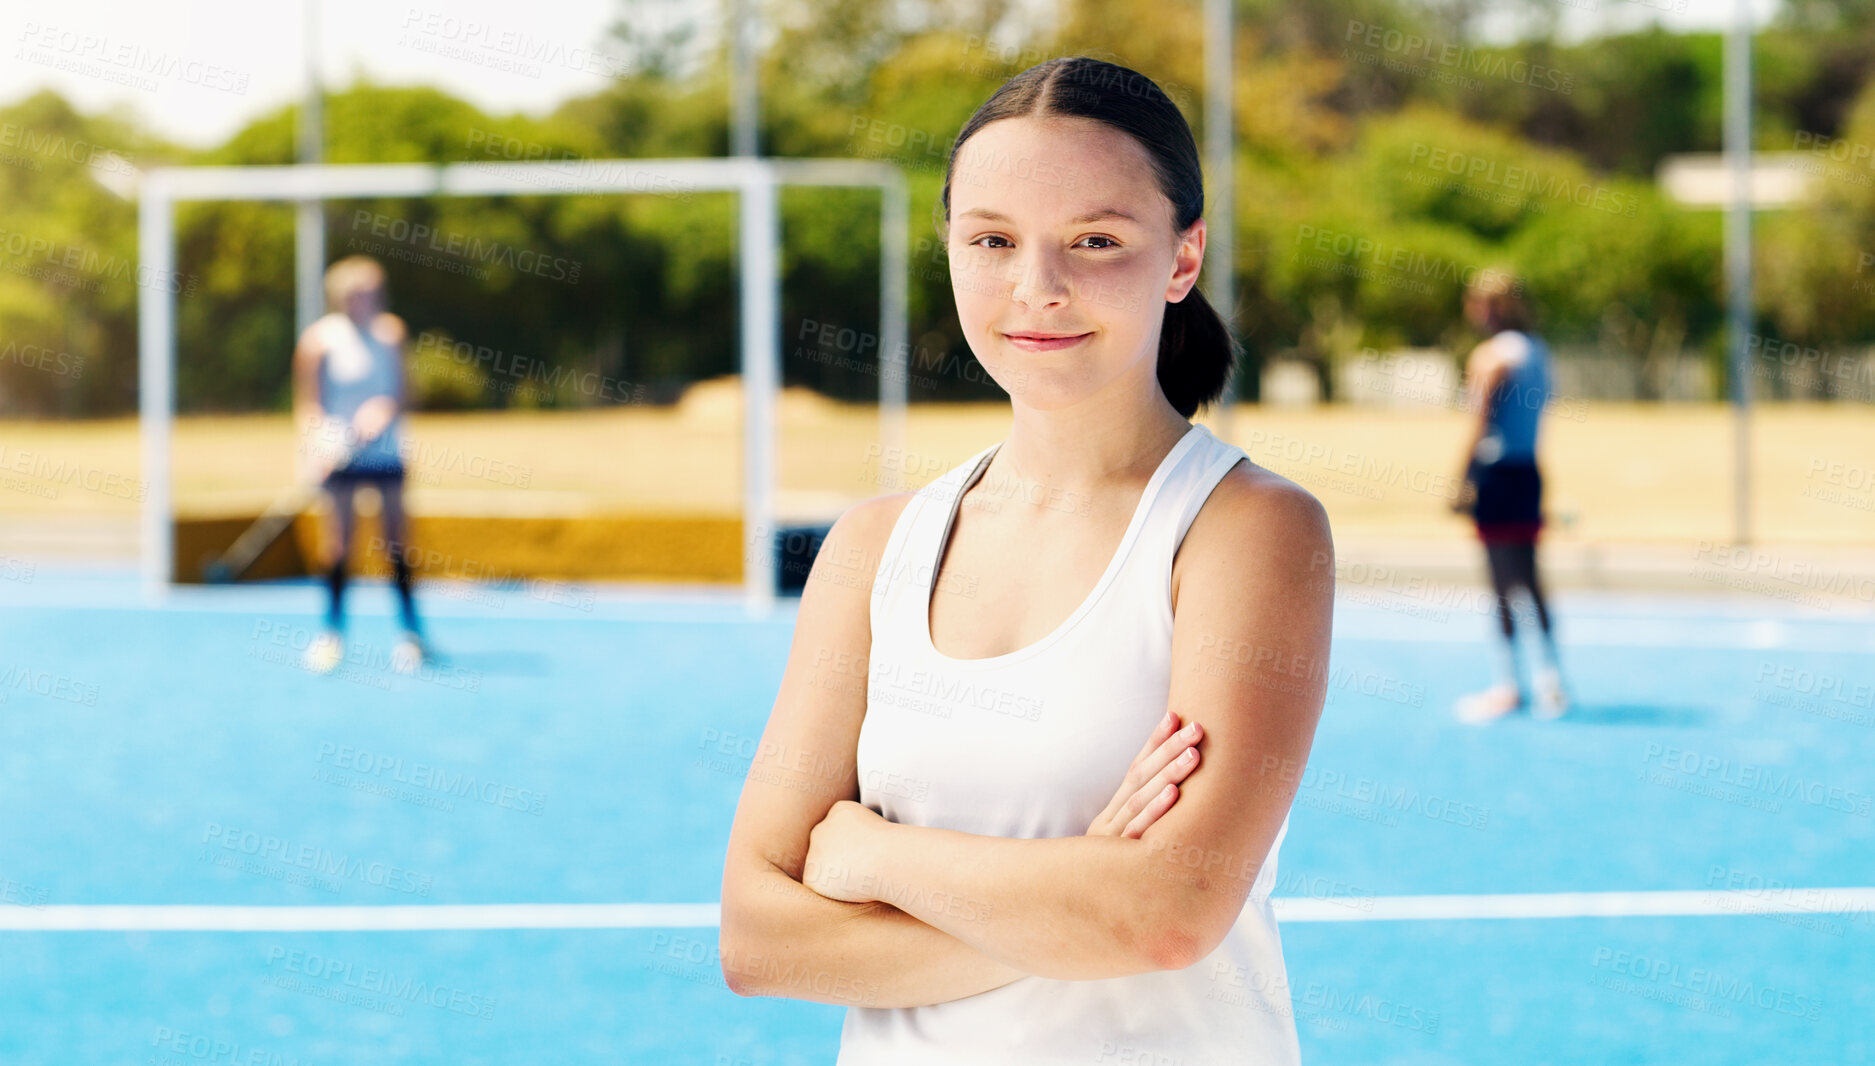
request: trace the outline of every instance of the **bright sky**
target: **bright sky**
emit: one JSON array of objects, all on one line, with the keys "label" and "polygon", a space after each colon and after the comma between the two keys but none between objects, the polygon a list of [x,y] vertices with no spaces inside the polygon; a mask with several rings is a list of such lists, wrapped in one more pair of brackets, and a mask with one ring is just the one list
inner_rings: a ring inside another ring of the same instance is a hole
[{"label": "bright sky", "polygon": [[[125,105],[153,132],[198,147],[219,143],[255,116],[300,96],[304,83],[301,0],[9,0],[0,11],[0,104],[8,104],[49,85],[88,113]],[[622,71],[613,55],[596,50],[610,24],[630,8],[670,9],[670,0],[538,0],[521,6],[501,0],[319,0],[321,67],[329,87],[343,87],[360,72],[384,84],[431,84],[493,113],[543,113],[566,98],[592,93]],[[1564,33],[1571,37],[1658,20],[1674,28],[1721,26],[1733,7],[1732,0],[1561,0]],[[705,24],[715,27],[722,0],[688,0]],[[1749,0],[1764,18],[1777,0]]]},{"label": "bright sky", "polygon": [[[299,98],[305,87],[301,0],[27,0],[0,5],[0,102],[10,103],[49,85],[88,113],[125,103],[161,135],[198,147],[220,142],[258,114]],[[564,99],[597,91],[622,70],[614,56],[595,50],[626,0],[540,0],[522,5],[494,0],[319,0],[321,67],[329,87],[349,84],[360,70],[381,83],[434,85],[494,113],[547,111]]]}]

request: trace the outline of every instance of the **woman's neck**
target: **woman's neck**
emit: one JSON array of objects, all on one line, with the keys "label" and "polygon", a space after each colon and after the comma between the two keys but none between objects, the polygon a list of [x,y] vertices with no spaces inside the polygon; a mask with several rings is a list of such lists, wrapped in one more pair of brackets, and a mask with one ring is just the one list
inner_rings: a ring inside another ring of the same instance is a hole
[{"label": "woman's neck", "polygon": [[1154,388],[1145,403],[1129,399],[1105,403],[1097,396],[1073,407],[1056,410],[1039,410],[1016,404],[1011,430],[992,462],[997,477],[1014,479],[1019,485],[1039,490],[1038,499],[1055,492],[1091,495],[1150,474],[1192,425]]}]

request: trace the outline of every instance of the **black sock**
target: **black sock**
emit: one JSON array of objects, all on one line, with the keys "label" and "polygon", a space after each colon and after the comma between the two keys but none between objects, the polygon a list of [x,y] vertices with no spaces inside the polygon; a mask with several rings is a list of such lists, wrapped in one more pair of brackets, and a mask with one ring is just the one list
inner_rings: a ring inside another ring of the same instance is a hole
[{"label": "black sock", "polygon": [[327,575],[329,597],[326,624],[329,629],[336,631],[342,627],[342,602],[346,580],[346,558],[341,555],[333,564]]},{"label": "black sock", "polygon": [[399,599],[404,628],[409,634],[420,637],[420,631],[415,609],[412,585],[412,572],[401,551],[393,552],[392,559],[394,577]]}]

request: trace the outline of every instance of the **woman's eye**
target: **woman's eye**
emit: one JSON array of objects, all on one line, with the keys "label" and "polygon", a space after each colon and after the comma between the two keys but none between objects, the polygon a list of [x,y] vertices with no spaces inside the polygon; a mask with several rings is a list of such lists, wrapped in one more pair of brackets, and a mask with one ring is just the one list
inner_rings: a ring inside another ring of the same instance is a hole
[{"label": "woman's eye", "polygon": [[[1106,250],[1119,247],[1119,243],[1113,239],[1105,236],[1094,235],[1082,239],[1077,245],[1087,247],[1091,250]],[[971,245],[989,248],[1001,248],[1013,246],[1007,239],[998,235],[985,235],[970,242]],[[1086,242],[1103,242],[1096,244],[1090,244]],[[991,244],[986,242],[1001,242],[996,244]]]}]

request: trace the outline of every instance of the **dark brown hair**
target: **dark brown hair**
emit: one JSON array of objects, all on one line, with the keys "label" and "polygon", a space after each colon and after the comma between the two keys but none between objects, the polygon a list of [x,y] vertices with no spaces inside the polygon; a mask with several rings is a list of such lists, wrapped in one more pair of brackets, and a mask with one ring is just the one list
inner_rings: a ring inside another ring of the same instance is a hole
[{"label": "dark brown hair", "polygon": [[[1202,216],[1204,200],[1202,174],[1196,144],[1184,115],[1153,80],[1131,69],[1085,56],[1057,58],[1031,67],[1007,81],[971,116],[952,145],[940,204],[943,227],[949,223],[951,178],[961,146],[988,122],[1015,117],[1076,117],[1099,121],[1130,136],[1146,150],[1158,188],[1172,204],[1175,230],[1182,233]],[[1166,303],[1158,350],[1157,376],[1164,395],[1183,417],[1191,418],[1200,407],[1221,397],[1235,362],[1236,345],[1226,324],[1195,285],[1182,301]]]}]

